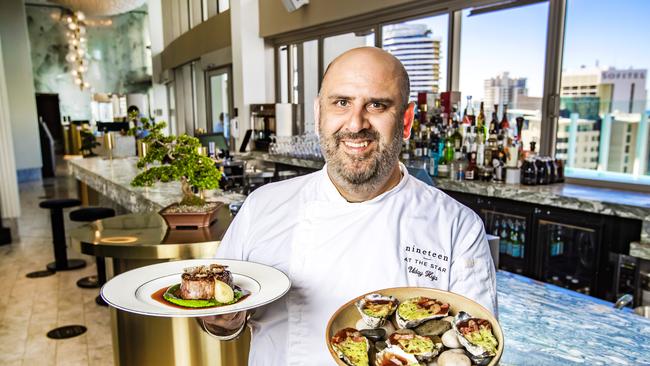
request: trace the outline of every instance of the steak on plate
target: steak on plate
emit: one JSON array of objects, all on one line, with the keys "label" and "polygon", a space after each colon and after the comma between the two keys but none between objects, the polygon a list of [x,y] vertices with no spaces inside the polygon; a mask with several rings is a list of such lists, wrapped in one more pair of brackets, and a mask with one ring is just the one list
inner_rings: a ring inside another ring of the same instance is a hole
[{"label": "steak on plate", "polygon": [[232,288],[232,275],[225,265],[212,264],[207,266],[200,266],[185,268],[182,277],[180,289],[180,297],[187,300],[192,299],[210,299],[214,298],[214,291],[215,279],[227,284]]}]

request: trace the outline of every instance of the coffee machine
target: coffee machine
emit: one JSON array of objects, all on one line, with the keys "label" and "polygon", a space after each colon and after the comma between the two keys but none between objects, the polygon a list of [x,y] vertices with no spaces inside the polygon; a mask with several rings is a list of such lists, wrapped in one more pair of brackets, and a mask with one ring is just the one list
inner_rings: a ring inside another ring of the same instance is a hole
[{"label": "coffee machine", "polygon": [[276,132],[276,117],[275,104],[250,104],[250,118],[252,130],[252,142],[253,150],[262,151],[268,151],[269,145],[272,141],[272,135],[274,136]]}]

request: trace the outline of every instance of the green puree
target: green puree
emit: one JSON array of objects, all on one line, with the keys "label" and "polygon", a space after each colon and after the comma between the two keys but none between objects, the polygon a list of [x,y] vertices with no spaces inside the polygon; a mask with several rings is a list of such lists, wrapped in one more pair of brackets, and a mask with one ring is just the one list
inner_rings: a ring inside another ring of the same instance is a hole
[{"label": "green puree", "polygon": [[234,297],[233,301],[226,303],[220,303],[214,299],[204,300],[191,300],[184,299],[175,295],[179,292],[180,284],[175,284],[177,285],[172,286],[164,293],[163,298],[171,303],[185,307],[192,308],[199,308],[219,306],[229,305],[237,302],[244,294],[240,291],[236,289],[234,291]]},{"label": "green puree", "polygon": [[363,309],[363,312],[368,315],[372,317],[384,317],[388,316],[391,309],[391,308],[390,304],[386,304],[388,305],[372,310],[374,309],[367,308]]},{"label": "green puree", "polygon": [[338,344],[337,343],[335,347],[339,349],[339,351],[343,353],[353,365],[358,366],[369,366],[369,360],[367,350],[367,344],[364,342],[356,342],[349,338]]},{"label": "green puree", "polygon": [[481,327],[478,332],[472,332],[465,335],[468,340],[473,343],[484,348],[491,356],[496,355],[496,350],[498,343],[496,339],[490,330],[485,327]]},{"label": "green puree", "polygon": [[408,340],[404,339],[398,341],[404,351],[408,353],[417,355],[424,354],[432,352],[433,348],[433,342],[431,339],[424,337],[417,337]]},{"label": "green puree", "polygon": [[407,320],[415,320],[425,318],[435,314],[427,309],[417,305],[417,300],[413,300],[415,301],[410,301],[401,303],[398,308],[399,314],[401,317]]}]

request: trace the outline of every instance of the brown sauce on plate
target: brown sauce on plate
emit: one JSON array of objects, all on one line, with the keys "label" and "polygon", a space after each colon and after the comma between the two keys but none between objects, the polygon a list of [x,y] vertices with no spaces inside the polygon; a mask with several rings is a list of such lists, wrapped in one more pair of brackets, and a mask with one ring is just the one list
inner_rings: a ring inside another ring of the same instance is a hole
[{"label": "brown sauce on plate", "polygon": [[[162,304],[175,308],[184,309],[206,309],[219,307],[224,306],[229,306],[227,305],[218,305],[202,307],[199,308],[187,307],[172,303],[168,301],[164,298],[165,292],[172,286],[168,286],[160,289],[155,292],[151,295],[151,298]],[[235,289],[243,293],[242,297],[234,303],[228,305],[232,305],[240,302],[247,298],[250,294],[250,292],[242,289],[235,285]]]}]

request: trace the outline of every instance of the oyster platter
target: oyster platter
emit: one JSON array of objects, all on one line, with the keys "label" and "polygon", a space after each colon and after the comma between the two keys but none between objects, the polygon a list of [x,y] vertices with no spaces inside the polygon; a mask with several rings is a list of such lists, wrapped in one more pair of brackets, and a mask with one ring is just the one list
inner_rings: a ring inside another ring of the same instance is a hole
[{"label": "oyster platter", "polygon": [[503,351],[503,336],[502,331],[496,319],[487,309],[466,297],[450,292],[426,288],[400,287],[375,291],[362,295],[339,308],[329,320],[326,331],[327,347],[338,365],[363,366],[446,366],[497,365]]}]

